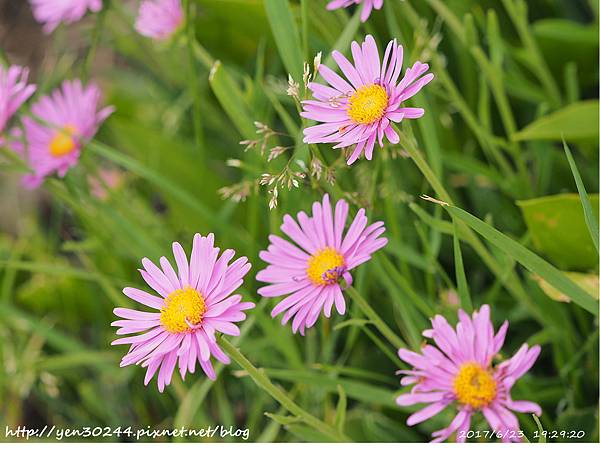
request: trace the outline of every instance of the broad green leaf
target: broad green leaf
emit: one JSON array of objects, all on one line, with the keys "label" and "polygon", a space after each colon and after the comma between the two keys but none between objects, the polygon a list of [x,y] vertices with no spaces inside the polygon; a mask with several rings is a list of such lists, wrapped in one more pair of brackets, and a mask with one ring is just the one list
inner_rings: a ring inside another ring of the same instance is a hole
[{"label": "broad green leaf", "polygon": [[298,82],[302,79],[303,66],[304,60],[302,56],[299,33],[288,0],[265,0],[265,9],[278,50],[287,72]]},{"label": "broad green leaf", "polygon": [[599,102],[596,100],[589,100],[572,104],[560,110],[540,118],[527,126],[513,135],[512,139],[517,141],[528,140],[562,140],[563,136],[567,140],[598,139],[599,107]]},{"label": "broad green leaf", "polygon": [[573,302],[595,315],[598,315],[598,302],[555,267],[522,245],[497,230],[469,213],[457,207],[445,204],[445,208],[453,218],[459,219],[492,244],[532,272],[538,275],[554,287],[571,298]]},{"label": "broad green leaf", "polygon": [[[559,267],[566,270],[586,270],[595,268],[598,263],[598,257],[587,227],[581,202],[578,194],[562,194],[517,202],[522,211],[534,245],[540,252],[547,256]],[[591,196],[594,215],[598,216],[598,194]]]},{"label": "broad green leaf", "polygon": [[[592,274],[576,272],[564,272],[565,277],[566,276],[597,300],[599,300],[599,291],[598,287],[600,283],[600,277],[596,274]],[[539,277],[534,276],[534,278],[547,296],[554,300],[562,302],[570,302],[571,300],[568,296],[556,289],[547,282]]]}]

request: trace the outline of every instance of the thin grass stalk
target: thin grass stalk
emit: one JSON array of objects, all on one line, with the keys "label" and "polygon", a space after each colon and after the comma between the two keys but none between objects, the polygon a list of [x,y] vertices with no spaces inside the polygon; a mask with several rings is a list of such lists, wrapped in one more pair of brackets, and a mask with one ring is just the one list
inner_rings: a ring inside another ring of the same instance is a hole
[{"label": "thin grass stalk", "polygon": [[255,383],[288,411],[307,425],[338,442],[350,442],[350,439],[343,433],[335,428],[316,418],[298,405],[280,388],[274,385],[263,369],[256,368],[239,350],[226,339],[221,336],[219,342],[224,351],[239,365],[245,370]]}]

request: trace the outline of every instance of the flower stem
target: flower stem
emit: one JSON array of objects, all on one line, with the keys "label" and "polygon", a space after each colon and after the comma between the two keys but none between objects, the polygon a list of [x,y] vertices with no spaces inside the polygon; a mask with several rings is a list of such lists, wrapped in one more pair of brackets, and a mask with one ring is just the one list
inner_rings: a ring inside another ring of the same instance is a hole
[{"label": "flower stem", "polygon": [[397,348],[408,348],[409,346],[396,334],[390,328],[355,288],[349,285],[346,290],[357,304],[366,316],[388,341]]},{"label": "flower stem", "polygon": [[104,27],[106,15],[111,6],[111,0],[107,0],[105,5],[98,15],[93,31],[91,44],[82,66],[82,79],[87,80],[89,76],[90,70],[92,67],[98,46],[99,45]]},{"label": "flower stem", "polygon": [[239,365],[243,368],[258,386],[265,391],[288,411],[309,426],[337,442],[350,442],[350,440],[345,434],[310,414],[298,405],[280,388],[275,386],[263,370],[257,368],[234,346],[224,337],[219,337],[219,343],[225,352]]},{"label": "flower stem", "polygon": [[451,205],[453,204],[451,197],[445,189],[439,179],[435,174],[421,153],[417,148],[414,141],[403,133],[394,125],[394,129],[398,132],[401,137],[402,145],[421,172],[425,177],[435,192],[440,198],[443,201]]},{"label": "flower stem", "polygon": [[194,17],[192,13],[192,2],[189,0],[184,0],[184,5],[186,17],[185,29],[188,42],[188,61],[190,66],[192,90],[194,98],[192,114],[196,149],[204,158],[204,132],[202,124],[201,111],[201,98],[198,81],[196,79],[196,57],[193,43],[196,42]]}]

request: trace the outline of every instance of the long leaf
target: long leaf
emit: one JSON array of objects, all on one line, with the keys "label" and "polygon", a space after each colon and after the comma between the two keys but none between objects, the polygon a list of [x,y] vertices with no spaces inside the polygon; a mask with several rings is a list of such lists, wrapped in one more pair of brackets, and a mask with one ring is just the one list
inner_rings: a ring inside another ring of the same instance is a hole
[{"label": "long leaf", "polygon": [[216,97],[230,119],[241,135],[246,139],[254,139],[256,136],[256,131],[251,113],[243,100],[243,95],[239,87],[233,80],[225,68],[220,61],[216,61],[211,69],[209,77],[209,83]]},{"label": "long leaf", "polygon": [[460,241],[458,237],[458,232],[456,223],[454,223],[454,233],[453,238],[454,256],[456,277],[459,296],[462,309],[468,312],[472,312],[472,304],[466,279],[463,262],[462,254],[460,246]]},{"label": "long leaf", "polygon": [[565,276],[562,272],[546,261],[534,253],[489,225],[467,212],[457,207],[447,205],[443,205],[453,218],[461,220],[468,226],[478,233],[495,246],[528,269],[538,275],[550,284],[571,298],[573,302],[595,315],[598,315],[598,302],[582,289]]},{"label": "long leaf", "polygon": [[549,115],[540,118],[512,136],[513,140],[554,140],[558,141],[564,138],[569,140],[576,139],[598,139],[599,103],[596,99],[572,104],[564,108]]},{"label": "long leaf", "polygon": [[301,80],[304,61],[302,55],[299,33],[288,0],[265,0],[265,9],[280,56],[288,73],[297,81]]},{"label": "long leaf", "polygon": [[244,243],[247,237],[243,230],[237,227],[234,227],[225,221],[220,219],[210,208],[200,201],[199,196],[194,196],[179,186],[175,181],[167,179],[160,174],[148,168],[141,163],[105,145],[95,142],[91,142],[86,146],[96,153],[122,166],[153,183],[168,192],[181,201],[197,213],[201,214],[205,219],[214,226],[219,226],[231,233],[233,238],[239,239],[239,242]]},{"label": "long leaf", "polygon": [[578,191],[584,211],[585,220],[592,239],[597,252],[599,251],[599,228],[597,220],[592,208],[591,203],[584,185],[570,150],[564,139],[563,140],[563,145]]}]

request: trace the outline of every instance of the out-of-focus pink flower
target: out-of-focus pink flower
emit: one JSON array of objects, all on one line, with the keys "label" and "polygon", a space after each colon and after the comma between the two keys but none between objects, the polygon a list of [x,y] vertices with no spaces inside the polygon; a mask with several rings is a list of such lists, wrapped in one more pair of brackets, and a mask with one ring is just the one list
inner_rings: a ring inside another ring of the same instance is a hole
[{"label": "out-of-focus pink flower", "polygon": [[38,22],[43,24],[44,32],[51,33],[61,23],[65,23],[69,24],[81,20],[88,10],[92,12],[97,12],[101,10],[102,6],[102,0],[29,0],[31,5],[34,17]]},{"label": "out-of-focus pink flower", "polygon": [[322,123],[304,129],[304,143],[335,143],[334,149],[355,146],[347,162],[349,166],[364,153],[367,159],[371,161],[376,140],[382,148],[384,137],[394,144],[399,143],[399,137],[392,126],[392,122],[399,122],[404,119],[413,119],[421,117],[424,113],[423,108],[403,107],[401,104],[416,94],[434,78],[433,74],[426,74],[429,65],[419,62],[407,69],[403,78],[399,81],[403,59],[403,48],[394,41],[389,42],[381,62],[374,38],[368,35],[361,47],[356,41],[352,43],[353,66],[341,53],[334,51],[332,56],[348,80],[347,81],[326,66],[321,64],[318,70],[329,86],[312,82],[308,86],[316,100],[302,101],[304,109],[301,116]]},{"label": "out-of-focus pink flower", "polygon": [[504,441],[520,441],[519,424],[517,418],[511,411],[541,415],[541,408],[533,402],[521,400],[513,400],[510,393],[512,386],[533,366],[541,351],[540,346],[536,345],[530,348],[527,344],[523,344],[513,357],[493,367],[492,361],[502,348],[508,327],[508,321],[504,322],[496,335],[490,317],[490,307],[484,304],[480,310],[473,313],[472,317],[459,309],[459,322],[454,330],[441,314],[432,318],[432,329],[426,330],[422,335],[433,340],[436,345],[425,345],[421,350],[421,354],[404,349],[399,349],[399,355],[402,360],[411,365],[414,369],[398,371],[405,375],[401,381],[401,385],[414,385],[410,393],[401,395],[396,399],[399,405],[408,406],[420,403],[428,403],[426,407],[409,416],[407,424],[411,426],[427,420],[451,405],[457,409],[457,414],[448,427],[433,433],[434,441],[444,441],[456,432],[458,442],[465,442],[467,432],[470,428],[472,415],[481,410],[494,433]]},{"label": "out-of-focus pink flower", "polygon": [[0,65],[0,136],[4,131],[6,126],[11,118],[22,104],[35,92],[37,86],[27,84],[29,72],[27,68],[23,68],[19,66],[12,66],[6,69]]},{"label": "out-of-focus pink flower", "polygon": [[93,137],[101,123],[113,112],[114,108],[108,107],[98,110],[102,92],[95,83],[84,87],[80,80],[66,81],[49,96],[44,96],[32,106],[31,111],[34,117],[26,117],[22,120],[25,132],[23,141],[19,132],[14,132],[11,147],[25,158],[33,172],[23,177],[24,185],[28,188],[33,189],[39,186],[45,178],[55,172],[62,178],[68,170],[78,162],[81,150],[86,141]]},{"label": "out-of-focus pink flower", "polygon": [[216,342],[216,332],[237,336],[241,330],[233,323],[243,321],[246,316],[243,311],[254,307],[254,303],[242,302],[241,295],[231,295],[243,284],[243,278],[251,268],[245,256],[230,263],[236,252],[227,248],[219,257],[220,248],[214,246],[214,237],[212,233],[205,237],[195,234],[189,263],[185,252],[178,242],[172,244],[177,269],[177,273],[166,257],[160,257],[160,268],[145,257],[142,261],[143,268],[140,272],[144,280],[157,294],[151,294],[135,288],[126,288],[122,291],[130,298],[156,311],[146,312],[123,308],[115,308],[114,314],[124,319],[115,321],[112,325],[118,327],[116,335],[131,335],[114,341],[112,345],[131,344],[129,351],[121,360],[121,367],[137,363],[146,368],[145,386],[158,373],[158,390],[163,393],[165,385],[169,386],[176,364],[183,380],[188,371],[194,373],[197,362],[209,378],[215,380],[216,376],[211,360],[211,355],[226,365],[231,361]]},{"label": "out-of-focus pink flower", "polygon": [[271,311],[273,317],[285,311],[281,324],[287,323],[293,316],[292,328],[294,333],[298,331],[303,335],[306,328],[313,326],[323,310],[326,317],[330,317],[334,303],[339,314],[345,314],[346,306],[340,283],[342,279],[348,284],[352,283],[351,270],[370,259],[372,254],[387,244],[387,239],[379,237],[385,230],[383,222],[377,222],[367,226],[368,222],[364,209],[360,210],[344,235],[349,207],[344,200],[338,201],[333,212],[327,193],[321,202],[313,202],[312,217],[303,212],[298,213],[298,223],[289,215],[285,215],[281,230],[291,238],[296,245],[275,235],[268,236],[271,243],[266,251],[261,251],[259,257],[270,265],[257,274],[257,280],[271,284],[258,290],[259,294],[266,297],[287,296]]},{"label": "out-of-focus pink flower", "polygon": [[181,2],[181,0],[143,0],[140,5],[139,11],[135,26],[137,31],[143,35],[158,40],[166,40],[178,29],[183,22],[184,18]]},{"label": "out-of-focus pink flower", "polygon": [[365,22],[369,17],[373,9],[377,9],[378,10],[382,8],[384,0],[331,0],[327,5],[327,10],[334,10],[340,8],[346,8],[355,5],[361,4],[363,5],[360,18],[362,22]]},{"label": "out-of-focus pink flower", "polygon": [[88,175],[88,181],[92,195],[99,200],[106,200],[111,191],[121,186],[125,177],[123,171],[115,169],[100,168],[96,176]]}]

